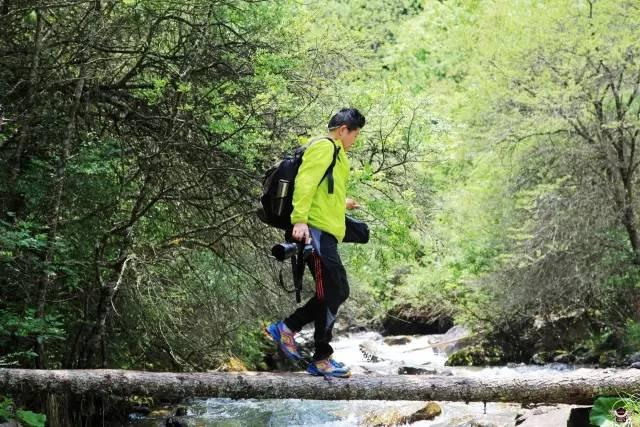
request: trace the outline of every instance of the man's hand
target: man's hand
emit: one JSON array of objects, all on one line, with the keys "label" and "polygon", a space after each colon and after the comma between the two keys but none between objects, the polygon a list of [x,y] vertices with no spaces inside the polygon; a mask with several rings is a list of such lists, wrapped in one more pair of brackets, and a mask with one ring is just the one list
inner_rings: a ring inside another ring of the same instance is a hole
[{"label": "man's hand", "polygon": [[346,208],[350,210],[360,208],[360,205],[354,200],[350,198],[347,198],[346,201]]},{"label": "man's hand", "polygon": [[311,242],[310,232],[307,224],[303,223],[298,223],[294,225],[292,232],[292,237],[296,240],[307,244]]}]

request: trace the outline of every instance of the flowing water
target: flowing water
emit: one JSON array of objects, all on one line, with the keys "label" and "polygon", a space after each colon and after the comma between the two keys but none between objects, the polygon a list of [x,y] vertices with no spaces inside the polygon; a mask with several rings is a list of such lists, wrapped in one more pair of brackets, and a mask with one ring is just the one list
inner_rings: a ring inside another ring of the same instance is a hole
[{"label": "flowing water", "polygon": [[[256,399],[236,400],[221,398],[205,398],[186,401],[187,416],[179,418],[186,426],[248,426],[351,426],[366,425],[375,416],[388,416],[392,414],[409,415],[423,407],[426,402],[404,401],[331,401],[288,399],[276,399],[260,400]],[[565,365],[556,364],[542,367],[525,365],[505,367],[471,368],[445,367],[447,349],[436,343],[455,341],[463,332],[458,328],[454,328],[444,335],[430,335],[406,337],[408,342],[392,345],[387,344],[378,332],[362,332],[345,334],[334,341],[335,358],[350,366],[354,375],[376,374],[381,375],[397,374],[404,367],[412,369],[422,369],[424,373],[442,375],[494,377],[499,376],[517,376],[522,373],[536,371],[544,372],[573,369]],[[442,414],[431,421],[422,421],[412,424],[416,426],[459,427],[466,426],[514,426],[517,414],[522,412],[519,404],[503,403],[488,403],[438,402],[442,409]],[[131,426],[165,426],[166,416],[157,418],[147,417],[132,421]]]}]

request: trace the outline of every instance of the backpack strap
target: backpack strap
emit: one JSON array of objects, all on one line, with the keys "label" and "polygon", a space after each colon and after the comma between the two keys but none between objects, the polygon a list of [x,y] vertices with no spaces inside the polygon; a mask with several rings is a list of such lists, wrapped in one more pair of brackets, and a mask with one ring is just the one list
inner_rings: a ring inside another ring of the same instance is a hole
[{"label": "backpack strap", "polygon": [[334,152],[331,164],[327,169],[324,174],[318,185],[327,177],[328,183],[328,193],[333,195],[334,191],[334,185],[333,170],[336,163],[340,148],[336,145],[334,140],[330,137],[320,137],[310,141],[309,145],[321,140],[330,140],[334,147]]}]

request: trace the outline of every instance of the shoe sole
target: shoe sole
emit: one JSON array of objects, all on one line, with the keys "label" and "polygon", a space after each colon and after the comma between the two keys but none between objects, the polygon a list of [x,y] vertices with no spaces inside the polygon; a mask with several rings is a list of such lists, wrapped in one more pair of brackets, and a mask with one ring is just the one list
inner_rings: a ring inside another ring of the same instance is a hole
[{"label": "shoe sole", "polygon": [[351,371],[346,372],[341,374],[333,373],[328,373],[326,374],[321,372],[316,369],[310,368],[311,364],[306,370],[307,373],[313,376],[327,377],[338,378],[348,378],[352,376]]},{"label": "shoe sole", "polygon": [[272,341],[276,344],[279,350],[283,352],[288,359],[292,361],[299,361],[303,358],[299,355],[293,354],[287,351],[280,343],[280,335],[277,331],[271,332],[270,325],[263,328],[263,333]]}]

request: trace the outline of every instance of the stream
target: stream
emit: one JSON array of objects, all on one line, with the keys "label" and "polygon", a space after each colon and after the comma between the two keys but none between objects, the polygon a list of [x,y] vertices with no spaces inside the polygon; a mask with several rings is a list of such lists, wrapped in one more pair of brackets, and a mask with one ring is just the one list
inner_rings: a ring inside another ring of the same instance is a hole
[{"label": "stream", "polygon": [[[182,406],[187,410],[186,416],[179,418],[181,425],[196,426],[244,427],[249,426],[348,426],[371,425],[372,417],[392,414],[409,415],[423,407],[426,402],[416,401],[332,401],[289,399],[256,399],[236,400],[224,398],[199,398],[186,401]],[[437,345],[457,339],[465,332],[455,326],[446,334],[383,338],[378,332],[345,333],[334,340],[333,345],[336,359],[350,366],[354,375],[376,374],[381,375],[398,374],[400,369],[428,374],[464,376],[478,376],[489,378],[500,376],[517,376],[526,372],[545,372],[575,369],[567,365],[553,364],[544,366],[524,365],[484,368],[444,367],[451,345]],[[515,403],[447,402],[438,402],[443,413],[431,421],[421,421],[411,424],[417,426],[458,427],[482,427],[514,426],[517,415],[523,413],[520,404]],[[132,419],[129,425],[141,427],[164,426],[167,414],[154,416],[152,412],[149,416]],[[311,330],[301,332],[300,341],[310,338]]]}]

